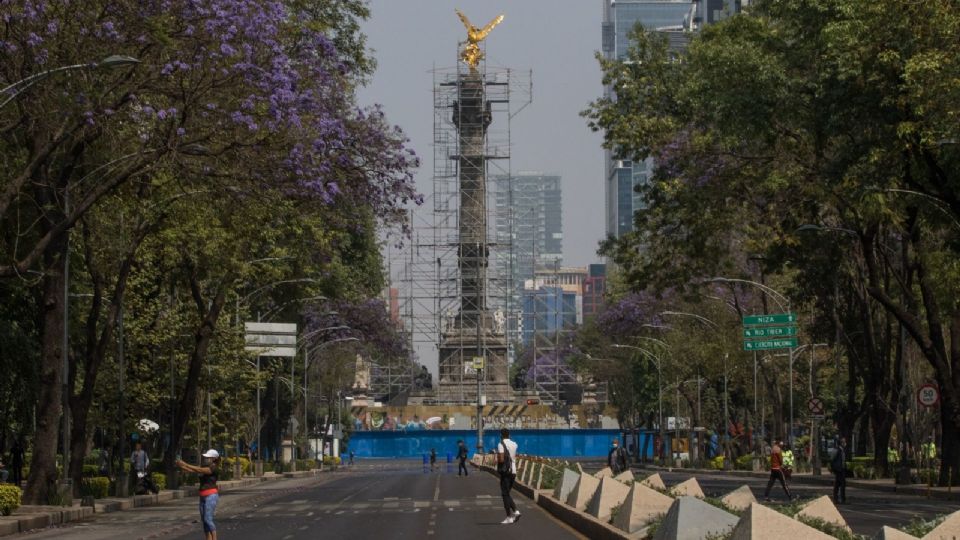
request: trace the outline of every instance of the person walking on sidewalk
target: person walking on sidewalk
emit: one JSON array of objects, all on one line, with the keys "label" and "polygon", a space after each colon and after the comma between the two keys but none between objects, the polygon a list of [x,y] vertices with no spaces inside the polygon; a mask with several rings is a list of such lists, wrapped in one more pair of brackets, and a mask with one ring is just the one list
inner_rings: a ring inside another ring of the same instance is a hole
[{"label": "person walking on sidewalk", "polygon": [[468,458],[468,451],[463,440],[459,440],[458,443],[458,451],[457,458],[459,463],[458,468],[458,476],[460,476],[462,471],[463,476],[468,476],[468,470],[467,472],[466,462]]},{"label": "person walking on sidewalk", "polygon": [[18,438],[11,449],[10,453],[11,483],[19,487],[23,480],[23,469],[25,461],[25,451],[19,438]]},{"label": "person walking on sidewalk", "polygon": [[195,473],[199,475],[199,508],[202,525],[206,540],[217,540],[216,526],[214,520],[215,512],[219,496],[217,483],[219,471],[220,459],[219,453],[214,449],[210,449],[203,454],[204,466],[194,466],[186,463],[181,460],[176,460],[176,466],[185,472]]},{"label": "person walking on sidewalk", "polygon": [[775,441],[771,450],[770,459],[770,474],[764,495],[765,500],[769,501],[770,492],[775,482],[779,480],[788,499],[792,499],[792,497],[786,483],[783,471],[783,456],[780,441]]},{"label": "person walking on sidewalk", "polygon": [[612,446],[608,454],[608,465],[612,470],[614,474],[618,474],[626,470],[627,466],[627,455],[624,449],[619,446],[619,441],[615,438],[612,442]]},{"label": "person walking on sidewalk", "polygon": [[501,433],[501,440],[497,447],[496,455],[497,463],[497,470],[500,476],[500,487],[504,506],[507,516],[500,524],[510,524],[518,522],[521,516],[510,494],[516,478],[516,459],[518,447],[517,443],[511,440],[508,428],[502,428]]},{"label": "person walking on sidewalk", "polygon": [[847,458],[846,439],[841,437],[830,463],[830,471],[834,474],[833,493],[833,501],[837,504],[846,504],[846,499],[845,491],[846,487],[846,460]]}]

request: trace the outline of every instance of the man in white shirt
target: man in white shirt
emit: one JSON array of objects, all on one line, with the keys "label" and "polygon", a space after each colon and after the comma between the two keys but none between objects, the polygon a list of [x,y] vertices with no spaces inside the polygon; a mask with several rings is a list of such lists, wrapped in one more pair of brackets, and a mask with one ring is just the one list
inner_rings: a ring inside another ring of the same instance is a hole
[{"label": "man in white shirt", "polygon": [[511,524],[519,521],[521,515],[514,502],[510,494],[516,478],[516,469],[517,443],[509,439],[509,430],[504,427],[501,431],[501,440],[496,449],[497,461],[497,468],[500,475],[500,481],[501,493],[505,510],[507,514],[507,518],[500,523],[504,524]]}]

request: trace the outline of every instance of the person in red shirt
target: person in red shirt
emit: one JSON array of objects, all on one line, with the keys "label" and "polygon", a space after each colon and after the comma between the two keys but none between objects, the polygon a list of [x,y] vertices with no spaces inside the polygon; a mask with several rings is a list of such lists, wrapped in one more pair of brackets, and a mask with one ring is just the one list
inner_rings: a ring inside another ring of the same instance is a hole
[{"label": "person in red shirt", "polygon": [[778,480],[783,488],[788,499],[793,499],[786,484],[785,477],[783,471],[783,457],[781,447],[782,441],[776,440],[773,445],[770,457],[770,474],[764,495],[765,500],[769,501],[769,495],[774,483]]}]

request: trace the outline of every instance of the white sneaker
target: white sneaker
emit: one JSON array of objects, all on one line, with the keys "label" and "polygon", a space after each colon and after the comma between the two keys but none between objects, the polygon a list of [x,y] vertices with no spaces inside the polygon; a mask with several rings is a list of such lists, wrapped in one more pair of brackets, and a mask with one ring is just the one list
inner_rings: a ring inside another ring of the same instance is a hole
[{"label": "white sneaker", "polygon": [[501,523],[502,524],[511,524],[515,523],[515,518],[512,516],[504,519]]},{"label": "white sneaker", "polygon": [[519,510],[515,510],[514,515],[513,513],[514,522],[518,522],[520,520],[521,516],[521,514]]}]

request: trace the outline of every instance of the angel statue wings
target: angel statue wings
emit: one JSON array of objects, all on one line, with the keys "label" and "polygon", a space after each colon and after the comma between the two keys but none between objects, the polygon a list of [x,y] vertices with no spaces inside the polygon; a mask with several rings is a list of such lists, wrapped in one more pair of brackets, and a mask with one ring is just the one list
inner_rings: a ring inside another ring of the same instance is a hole
[{"label": "angel statue wings", "polygon": [[504,16],[500,15],[493,20],[481,29],[473,25],[465,15],[458,10],[455,11],[463,23],[467,30],[467,44],[461,54],[461,60],[470,66],[475,69],[483,57],[483,54],[479,47],[479,43],[484,40],[491,31],[495,27],[503,21]]}]

